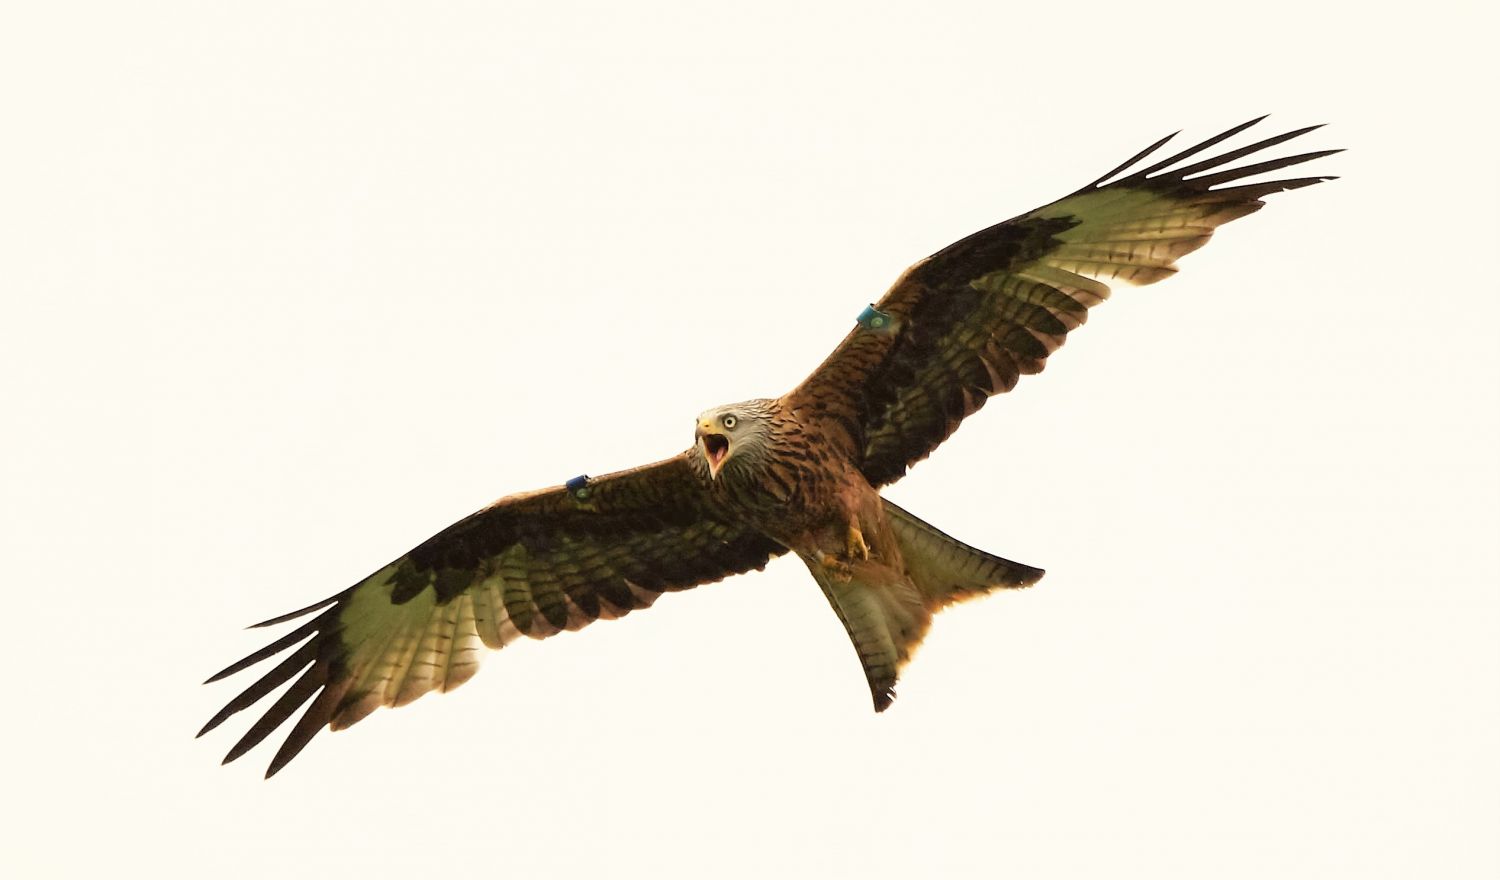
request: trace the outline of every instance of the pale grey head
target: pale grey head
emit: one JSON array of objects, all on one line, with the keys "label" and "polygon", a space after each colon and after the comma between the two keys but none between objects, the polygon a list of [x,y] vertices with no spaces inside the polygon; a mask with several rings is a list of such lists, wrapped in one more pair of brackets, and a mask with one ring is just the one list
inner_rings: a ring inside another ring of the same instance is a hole
[{"label": "pale grey head", "polygon": [[742,470],[764,459],[768,452],[772,437],[771,423],[775,411],[774,400],[756,399],[707,409],[697,417],[695,433],[695,449],[707,467],[710,478],[717,479],[726,470]]}]

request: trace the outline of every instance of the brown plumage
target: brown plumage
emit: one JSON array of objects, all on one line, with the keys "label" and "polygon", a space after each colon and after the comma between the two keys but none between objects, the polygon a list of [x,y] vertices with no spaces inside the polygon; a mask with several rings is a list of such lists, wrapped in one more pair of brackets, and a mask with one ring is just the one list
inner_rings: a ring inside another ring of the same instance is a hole
[{"label": "brown plumage", "polygon": [[1086,187],[1058,201],[971,235],[909,268],[804,383],[784,396],[719,407],[700,415],[693,448],[656,464],[505,498],[451,526],[335,597],[258,625],[264,626],[314,615],[287,635],[211,677],[211,682],[290,649],[292,653],[228,703],[199,735],[288,682],[293,684],[230,750],[225,761],[237,758],[306,706],[266,773],[279,771],[322,727],[346,728],[379,707],[401,705],[433,690],[449,690],[474,674],[480,647],[499,648],[518,637],[542,638],[650,606],[658,596],[754,569],[788,550],[802,558],[852,638],[878,712],[890,704],[899,671],[926,632],[935,609],[994,589],[1030,585],[1043,571],[969,548],[881,498],[877,491],[930,453],[989,398],[1044,367],[1047,359],[1110,293],[1105,280],[1149,284],[1175,273],[1175,259],[1205,244],[1216,227],[1260,209],[1263,196],[1332,179],[1313,177],[1246,183],[1244,179],[1337,152],[1304,153],[1223,171],[1224,165],[1312,130],[1303,128],[1187,165],[1180,164],[1254,124],[1254,120],[1160,161],[1118,177],[1164,144],[1164,138]]}]

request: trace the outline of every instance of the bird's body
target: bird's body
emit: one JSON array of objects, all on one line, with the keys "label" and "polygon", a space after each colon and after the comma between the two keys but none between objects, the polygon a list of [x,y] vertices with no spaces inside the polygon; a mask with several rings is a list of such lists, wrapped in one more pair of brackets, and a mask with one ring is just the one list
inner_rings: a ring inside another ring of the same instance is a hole
[{"label": "bird's body", "polygon": [[[968,548],[885,501],[860,470],[854,438],[844,431],[820,431],[826,408],[796,392],[781,399],[748,401],[716,408],[699,415],[697,448],[685,453],[704,489],[740,521],[801,558],[843,622],[864,665],[877,712],[890,704],[898,671],[926,631],[932,612],[948,603],[992,588],[1026,586],[1038,580],[1044,572]],[[714,452],[722,436],[726,452],[720,465]],[[951,568],[964,562],[972,568],[957,574]]]},{"label": "bird's body", "polygon": [[709,466],[707,456],[687,453],[707,492],[718,499],[756,529],[791,550],[808,557],[840,557],[846,553],[840,526],[873,527],[879,517],[878,493],[865,480],[845,449],[821,439],[805,428],[795,409],[782,400],[757,400],[718,408],[700,417],[700,423],[710,427],[705,436],[713,436],[712,426],[726,415],[737,420],[734,432],[746,437],[731,440],[733,452],[716,475]]},{"label": "bird's body", "polygon": [[1012,389],[1021,375],[1034,373],[1110,292],[1104,278],[1147,284],[1172,275],[1177,258],[1205,244],[1215,227],[1260,209],[1262,195],[1319,183],[1326,176],[1245,184],[1244,179],[1335,152],[1306,153],[1235,169],[1209,171],[1312,129],[1294,131],[1187,166],[1177,164],[1251,126],[1252,121],[1126,176],[1115,177],[1165,143],[1165,138],[1103,177],[1057,202],[975,233],[916,263],[864,314],[836,350],[801,385],[781,397],[720,406],[699,414],[692,448],[656,464],[505,498],[459,522],[337,595],[261,626],[314,615],[291,633],[216,674],[215,680],[291,648],[292,654],[228,703],[204,728],[203,733],[290,681],[292,685],[228,753],[233,760],[307,705],[270,767],[273,774],[300,751],[321,727],[345,728],[377,709],[457,686],[475,672],[481,647],[498,648],[519,637],[543,638],[649,606],[661,595],[764,566],[771,557],[791,551],[802,559],[851,636],[878,711],[889,706],[898,674],[940,607],[993,589],[1032,585],[1043,572],[964,545],[882,498],[879,491],[925,457],[992,396]]}]

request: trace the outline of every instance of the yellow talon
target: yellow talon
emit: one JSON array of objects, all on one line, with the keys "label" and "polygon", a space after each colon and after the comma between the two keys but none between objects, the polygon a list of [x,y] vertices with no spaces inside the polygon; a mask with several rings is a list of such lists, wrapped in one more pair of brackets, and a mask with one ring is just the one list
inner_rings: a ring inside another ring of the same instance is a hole
[{"label": "yellow talon", "polygon": [[817,559],[819,563],[832,574],[838,581],[847,583],[853,576],[853,567],[849,563],[835,556],[819,552]]},{"label": "yellow talon", "polygon": [[868,560],[870,555],[870,551],[857,524],[852,521],[849,525],[846,540],[846,554],[848,559],[852,561],[855,559]]}]

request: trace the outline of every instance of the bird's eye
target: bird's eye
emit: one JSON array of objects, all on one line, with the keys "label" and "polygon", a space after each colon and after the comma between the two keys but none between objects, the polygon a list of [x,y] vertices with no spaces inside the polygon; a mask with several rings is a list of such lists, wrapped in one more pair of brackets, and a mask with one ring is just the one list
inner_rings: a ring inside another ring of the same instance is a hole
[{"label": "bird's eye", "polygon": [[721,421],[722,425],[727,429],[733,429],[737,423],[737,418],[733,415],[725,415]]}]

